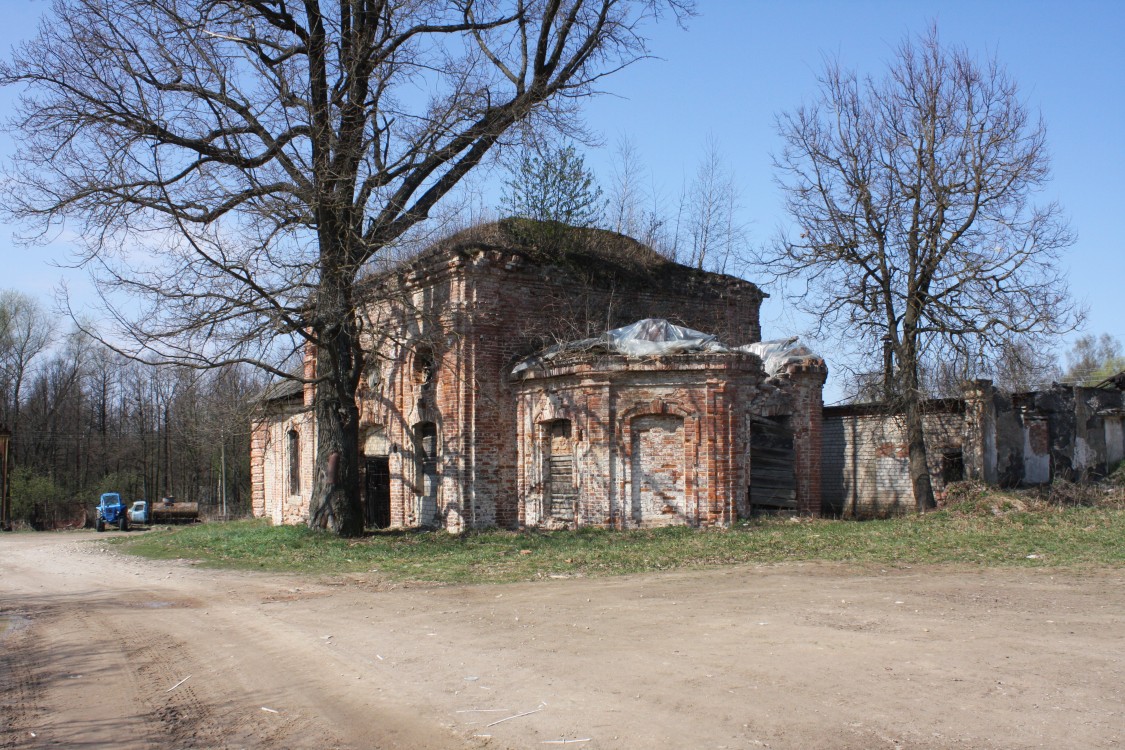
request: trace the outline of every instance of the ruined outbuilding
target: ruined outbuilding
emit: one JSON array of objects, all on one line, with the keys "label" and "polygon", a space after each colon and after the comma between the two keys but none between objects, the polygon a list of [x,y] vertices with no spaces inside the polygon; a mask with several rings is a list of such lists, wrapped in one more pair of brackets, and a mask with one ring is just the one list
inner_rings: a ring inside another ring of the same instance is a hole
[{"label": "ruined outbuilding", "polygon": [[[362,312],[367,368],[359,394],[366,514],[369,527],[572,527],[590,524],[620,528],[674,524],[724,525],[761,507],[816,514],[820,509],[819,456],[824,362],[792,344],[760,348],[759,306],[766,295],[752,282],[674,264],[634,240],[611,233],[506,221],[469,230],[439,244],[407,264],[371,279],[363,290],[368,300]],[[310,386],[278,385],[252,428],[253,511],[278,523],[300,522],[307,516],[316,440]],[[613,339],[633,323],[642,327],[624,344]],[[306,373],[312,375],[316,352],[306,351]]]},{"label": "ruined outbuilding", "polygon": [[[962,398],[931,400],[924,404],[924,425],[930,474],[937,496],[941,496],[947,483],[969,478],[1000,487],[1032,486],[1049,483],[1057,479],[1082,482],[1103,477],[1125,458],[1125,394],[1109,380],[1102,388],[1057,384],[1046,390],[1012,394],[1000,393],[988,379],[966,382]],[[889,413],[881,403],[826,407],[823,418],[822,479],[825,512],[854,518],[879,517],[906,512],[914,508],[904,424],[900,415]]]}]

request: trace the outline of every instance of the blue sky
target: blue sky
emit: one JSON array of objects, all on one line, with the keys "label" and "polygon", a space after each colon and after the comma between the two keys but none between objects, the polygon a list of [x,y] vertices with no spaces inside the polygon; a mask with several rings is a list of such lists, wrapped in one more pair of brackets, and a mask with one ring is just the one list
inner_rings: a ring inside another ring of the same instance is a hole
[{"label": "blue sky", "polygon": [[[1079,241],[1067,254],[1066,269],[1073,294],[1089,308],[1085,332],[1107,332],[1125,340],[1121,301],[1125,267],[1125,254],[1118,227],[1125,193],[1120,182],[1125,171],[1125,3],[1118,0],[925,2],[789,0],[773,2],[749,0],[699,0],[701,14],[684,31],[667,22],[652,29],[651,49],[659,59],[645,60],[605,81],[606,94],[585,106],[588,125],[601,134],[608,147],[588,154],[586,162],[608,181],[613,141],[623,134],[632,138],[655,184],[671,197],[694,171],[709,138],[713,138],[736,175],[752,243],[765,243],[784,220],[769,158],[779,145],[773,125],[775,115],[813,96],[826,54],[863,73],[880,74],[904,35],[921,33],[934,20],[945,43],[963,45],[980,58],[995,54],[1020,84],[1026,101],[1047,123],[1054,177],[1043,197],[1063,203]],[[19,247],[11,239],[12,227],[0,226],[0,262],[5,270],[0,285],[46,297],[64,274],[50,263],[65,260],[65,242],[45,247]],[[39,0],[4,0],[5,22],[0,31],[0,49],[32,35],[46,3]],[[763,310],[764,336],[778,337],[802,325],[776,293]],[[0,152],[8,153],[11,141],[0,135]],[[2,91],[0,108],[10,104],[11,92]]]},{"label": "blue sky", "polygon": [[[657,180],[671,193],[692,173],[711,135],[736,173],[752,242],[765,243],[785,220],[769,157],[780,146],[774,127],[775,115],[813,97],[825,56],[836,56],[847,66],[879,77],[904,35],[921,33],[935,20],[944,43],[963,45],[980,58],[995,55],[1018,81],[1027,104],[1045,118],[1054,176],[1041,199],[1058,199],[1068,214],[1079,241],[1065,256],[1072,293],[1089,307],[1085,332],[1107,332],[1125,339],[1125,317],[1121,300],[1125,275],[1125,247],[1119,227],[1125,193],[1120,181],[1125,169],[1125,3],[1117,2],[825,2],[809,0],[766,2],[720,0],[700,4],[701,12],[683,33],[670,24],[657,29],[651,47],[663,59],[644,61],[606,83],[619,97],[602,97],[587,107],[588,121],[611,143],[619,133],[629,133]],[[764,337],[776,337],[802,325],[777,293],[763,308]],[[604,160],[590,160],[601,170],[609,170]],[[1059,343],[1065,350],[1074,336]]]}]

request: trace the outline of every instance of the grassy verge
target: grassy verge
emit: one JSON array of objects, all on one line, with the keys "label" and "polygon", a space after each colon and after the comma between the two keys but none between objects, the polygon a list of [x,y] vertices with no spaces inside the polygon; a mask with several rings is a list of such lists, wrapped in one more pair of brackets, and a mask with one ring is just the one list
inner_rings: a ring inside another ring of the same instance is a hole
[{"label": "grassy verge", "polygon": [[327,574],[375,571],[392,579],[443,582],[507,582],[547,577],[596,576],[734,564],[815,561],[901,565],[954,563],[967,565],[1084,568],[1125,567],[1125,508],[1116,502],[1098,507],[1065,507],[1024,495],[969,492],[951,507],[922,516],[863,522],[773,519],[748,522],[731,529],[702,530],[673,528],[614,533],[598,529],[548,533],[489,531],[456,536],[441,532],[387,532],[349,541],[295,527],[272,527],[266,523],[245,521],[161,530],[117,540],[125,551],[153,558],[185,558],[220,567]]}]

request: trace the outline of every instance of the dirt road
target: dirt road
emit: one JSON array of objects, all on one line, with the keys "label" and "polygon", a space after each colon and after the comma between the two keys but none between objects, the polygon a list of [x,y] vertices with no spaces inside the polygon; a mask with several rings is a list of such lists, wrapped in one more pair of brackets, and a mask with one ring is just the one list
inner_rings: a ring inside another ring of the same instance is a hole
[{"label": "dirt road", "polygon": [[207,570],[187,564],[143,561],[108,552],[93,533],[0,535],[0,747],[131,748],[933,748],[1118,747],[1125,742],[1125,571],[1078,575],[1036,571],[847,568],[815,565],[748,566],[712,571],[480,587],[391,587],[374,574],[327,580]]}]

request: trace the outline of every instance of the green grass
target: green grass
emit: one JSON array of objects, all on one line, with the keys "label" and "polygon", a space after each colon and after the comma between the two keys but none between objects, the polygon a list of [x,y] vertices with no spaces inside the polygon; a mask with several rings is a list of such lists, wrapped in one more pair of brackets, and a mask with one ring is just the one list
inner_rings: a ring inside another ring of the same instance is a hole
[{"label": "green grass", "polygon": [[818,561],[886,565],[955,564],[986,566],[1088,568],[1125,566],[1125,508],[1041,506],[1023,511],[1025,503],[1000,501],[987,507],[956,506],[922,516],[863,522],[773,519],[745,523],[731,529],[671,528],[626,532],[585,529],[569,532],[524,532],[487,531],[456,536],[441,532],[382,532],[360,539],[345,540],[299,527],[275,527],[256,521],[204,524],[133,535],[116,541],[124,551],[149,557],[192,559],[209,566],[325,574],[375,571],[391,579],[453,583],[506,582],[558,576],[599,576],[737,564]]}]

